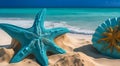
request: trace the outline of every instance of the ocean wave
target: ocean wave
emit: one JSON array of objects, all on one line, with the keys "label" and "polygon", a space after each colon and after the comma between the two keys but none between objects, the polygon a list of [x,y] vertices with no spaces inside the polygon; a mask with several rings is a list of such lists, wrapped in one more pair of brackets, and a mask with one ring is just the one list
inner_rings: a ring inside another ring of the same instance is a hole
[{"label": "ocean wave", "polygon": [[70,33],[78,34],[91,35],[95,32],[93,30],[81,29],[77,27],[66,24],[68,23],[63,21],[59,22],[53,22],[55,23],[46,21],[45,26],[50,28],[57,27],[65,27],[69,29],[70,31]]},{"label": "ocean wave", "polygon": [[[65,27],[69,29],[70,31],[70,33],[78,34],[91,35],[95,32],[93,30],[83,29],[79,28],[75,26],[70,26],[72,25],[67,24],[67,22],[63,21],[57,22],[49,21],[45,21],[45,27],[48,28],[61,27]],[[16,19],[18,20],[14,19],[0,19],[0,23],[6,23],[15,25],[26,28],[31,27],[34,21],[35,20],[30,20]]]}]

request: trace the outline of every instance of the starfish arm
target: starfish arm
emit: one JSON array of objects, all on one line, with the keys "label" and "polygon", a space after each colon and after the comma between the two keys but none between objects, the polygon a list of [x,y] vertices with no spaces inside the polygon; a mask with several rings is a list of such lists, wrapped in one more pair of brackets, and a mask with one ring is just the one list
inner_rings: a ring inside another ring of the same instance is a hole
[{"label": "starfish arm", "polygon": [[[32,39],[34,37],[37,37],[32,32],[28,31],[25,29],[24,28],[18,27],[17,26],[11,25],[10,24],[4,24],[2,23],[0,24],[0,28],[3,29],[5,32],[7,32],[11,37],[19,41],[21,43],[22,46],[23,44],[28,44],[29,41],[28,40],[24,40],[24,39]],[[23,38],[25,38],[23,39]],[[22,36],[21,36],[22,35]]]},{"label": "starfish arm", "polygon": [[31,53],[31,49],[29,47],[25,47],[21,49],[20,50],[17,54],[16,53],[10,61],[10,63],[14,63],[18,62],[22,60],[26,57]]},{"label": "starfish arm", "polygon": [[41,64],[41,66],[48,66],[48,59],[46,53],[46,48],[42,41],[38,39],[35,45],[35,49],[33,53],[34,53],[34,55],[36,58],[37,62]]},{"label": "starfish arm", "polygon": [[46,9],[44,9],[36,15],[35,21],[32,27],[32,29],[33,27],[37,35],[38,34],[39,36],[40,33],[45,31],[44,24],[44,20],[46,12]]},{"label": "starfish arm", "polygon": [[14,34],[19,34],[23,31],[21,30],[26,30],[24,29],[23,28],[12,25],[8,24],[1,23],[0,26],[0,28],[4,30],[6,32],[12,37],[14,38],[16,35]]},{"label": "starfish arm", "polygon": [[35,48],[34,45],[36,41],[37,40],[34,40],[30,42],[31,43],[26,46],[22,47],[18,53],[14,55],[10,62],[12,63],[21,61],[23,59],[31,53],[32,53],[33,48]]},{"label": "starfish arm", "polygon": [[57,28],[48,29],[49,33],[50,31],[50,36],[53,38],[55,38],[68,32],[70,31],[66,28],[60,27],[59,27]]},{"label": "starfish arm", "polygon": [[48,49],[54,53],[59,54],[63,54],[67,52],[61,48],[54,43],[51,43],[54,45],[50,46],[49,47]]},{"label": "starfish arm", "polygon": [[41,50],[37,51],[39,50],[36,50],[37,52],[38,53],[33,55],[35,56],[38,63],[42,66],[48,66],[48,57],[47,59],[46,51],[42,52],[44,53],[38,52]]},{"label": "starfish arm", "polygon": [[61,48],[54,43],[54,42],[47,39],[43,39],[44,44],[48,46],[47,50],[48,48],[48,51],[50,51],[54,53],[59,54],[59,53],[62,54],[67,52]]}]

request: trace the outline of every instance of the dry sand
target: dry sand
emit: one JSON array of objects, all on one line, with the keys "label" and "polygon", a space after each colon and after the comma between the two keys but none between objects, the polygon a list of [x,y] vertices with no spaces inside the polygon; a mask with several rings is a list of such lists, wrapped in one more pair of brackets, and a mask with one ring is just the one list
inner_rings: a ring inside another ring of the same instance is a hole
[{"label": "dry sand", "polygon": [[[120,59],[113,59],[109,57],[103,55],[98,52],[92,45],[91,38],[93,37],[90,35],[85,35],[77,34],[73,34],[67,33],[69,34],[66,34],[56,38],[55,41],[60,47],[64,48],[67,52],[66,54],[59,54],[48,56],[49,60],[49,66],[119,66],[120,64]],[[0,30],[0,47],[5,47],[0,49],[0,66],[39,66],[39,64],[33,59],[29,59],[27,58],[20,62],[16,63],[8,63],[9,61],[12,57],[14,53],[15,52],[11,49],[5,49],[10,45],[11,41],[11,37],[7,35],[4,31]]]}]

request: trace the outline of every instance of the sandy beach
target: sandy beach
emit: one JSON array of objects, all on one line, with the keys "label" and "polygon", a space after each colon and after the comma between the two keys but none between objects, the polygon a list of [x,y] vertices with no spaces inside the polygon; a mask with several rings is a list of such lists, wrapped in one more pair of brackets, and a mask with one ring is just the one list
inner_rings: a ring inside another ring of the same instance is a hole
[{"label": "sandy beach", "polygon": [[[49,60],[49,66],[119,66],[120,64],[120,59],[113,59],[109,57],[103,55],[96,50],[92,45],[91,38],[92,40],[92,35],[88,35],[76,34],[66,33],[68,34],[65,34],[56,38],[55,41],[57,45],[58,45],[67,51],[67,53],[65,54],[57,54],[48,56]],[[1,46],[0,51],[0,66],[41,66],[33,59],[35,58],[30,59],[32,58],[26,58],[22,61],[17,63],[9,63],[9,61],[12,57],[14,55],[14,51],[13,50],[9,48],[8,50],[8,48],[10,45],[11,41],[11,37],[4,32],[5,31],[0,30],[0,48]]]}]

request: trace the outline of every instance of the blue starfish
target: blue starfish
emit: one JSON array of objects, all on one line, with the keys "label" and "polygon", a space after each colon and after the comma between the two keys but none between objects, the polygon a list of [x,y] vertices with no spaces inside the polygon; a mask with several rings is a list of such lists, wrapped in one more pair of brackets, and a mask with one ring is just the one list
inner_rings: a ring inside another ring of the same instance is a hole
[{"label": "blue starfish", "polygon": [[54,53],[66,53],[66,51],[59,47],[54,43],[54,39],[59,36],[68,32],[70,31],[66,28],[63,28],[61,27],[49,29],[45,29],[44,24],[44,18],[46,13],[46,9],[43,9],[42,11],[37,14],[34,22],[33,26],[29,28],[23,28],[8,24],[2,24],[1,22],[0,27],[2,29],[9,34],[12,38],[17,40],[19,41],[21,45],[21,49],[14,55],[10,62],[11,63],[13,63],[18,62],[22,60],[29,55],[32,54],[34,55],[39,64],[41,64],[41,66],[48,66],[48,59],[46,53],[48,51],[50,51]]}]

